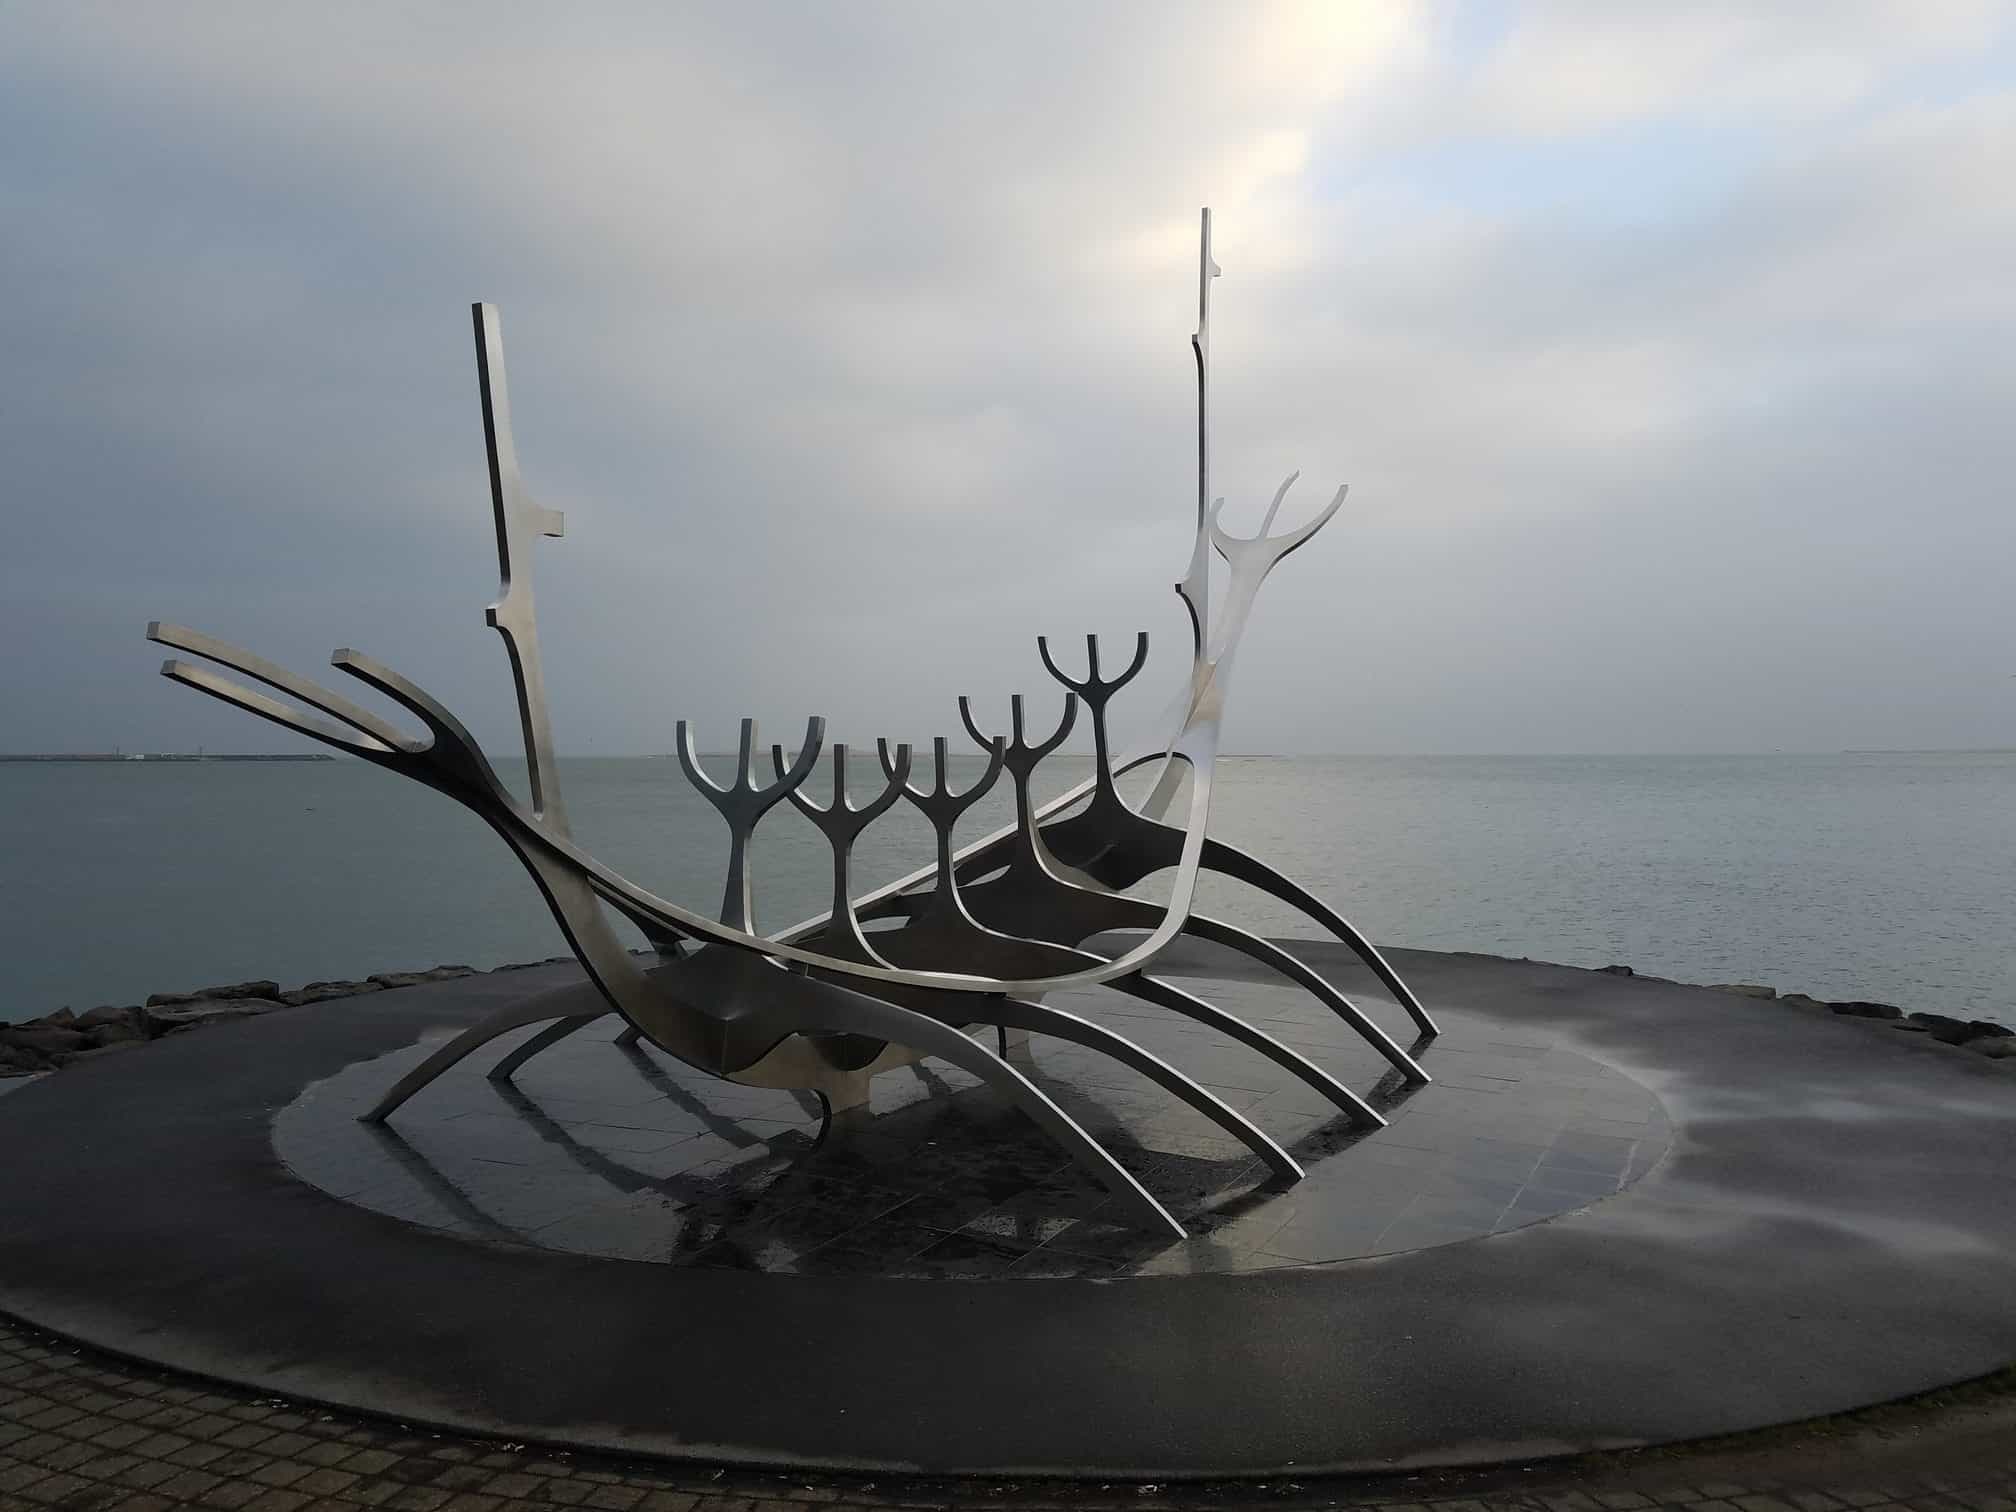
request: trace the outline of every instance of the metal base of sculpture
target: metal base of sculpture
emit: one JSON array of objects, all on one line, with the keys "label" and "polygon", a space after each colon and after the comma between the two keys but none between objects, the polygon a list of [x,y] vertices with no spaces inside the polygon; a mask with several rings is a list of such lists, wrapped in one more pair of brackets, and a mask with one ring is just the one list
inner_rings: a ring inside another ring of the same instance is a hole
[{"label": "metal base of sculpture", "polygon": [[[409,711],[427,732],[416,738],[337,694],[202,633],[156,622],[148,637],[245,675],[294,700],[299,709],[196,664],[170,659],[163,675],[440,791],[482,817],[526,866],[588,974],[587,982],[512,1004],[440,1048],[391,1088],[364,1117],[379,1122],[471,1052],[512,1031],[543,1024],[488,1072],[505,1080],[528,1059],[612,1010],[625,1020],[624,1045],[641,1040],[730,1082],[816,1092],[830,1115],[866,1109],[874,1075],[931,1056],[959,1065],[1024,1111],[1145,1226],[1181,1237],[1185,1231],[1163,1206],[1025,1074],[1027,1035],[1053,1037],[1098,1051],[1140,1074],[1245,1144],[1280,1181],[1300,1179],[1301,1166],[1261,1129],[1181,1071],[1105,1027],[1042,1003],[1046,992],[1101,984],[1209,1027],[1290,1071],[1363,1128],[1384,1123],[1372,1106],[1297,1051],[1219,1007],[1147,973],[1179,933],[1232,949],[1301,985],[1367,1040],[1409,1083],[1429,1080],[1417,1061],[1344,994],[1285,949],[1192,909],[1201,870],[1237,878],[1291,905],[1349,946],[1385,984],[1425,1039],[1436,1032],[1432,1017],[1375,948],[1343,918],[1265,863],[1206,835],[1213,766],[1233,655],[1262,580],[1338,511],[1345,490],[1303,527],[1268,536],[1293,477],[1277,491],[1258,537],[1227,535],[1208,487],[1210,217],[1205,211],[1200,260],[1197,522],[1188,573],[1176,587],[1192,618],[1193,661],[1159,744],[1117,761],[1110,752],[1107,706],[1146,664],[1145,633],[1124,673],[1101,677],[1098,638],[1089,636],[1086,677],[1063,673],[1039,637],[1041,661],[1067,692],[1060,726],[1040,744],[1026,739],[1022,697],[1010,699],[1010,735],[986,736],[963,698],[960,719],[989,758],[983,775],[962,793],[950,791],[947,740],[934,740],[934,785],[912,787],[910,747],[878,749],[886,785],[865,807],[849,805],[847,748],[834,746],[832,801],[820,807],[802,791],[823,753],[824,720],[812,718],[792,762],[773,746],[774,781],[758,785],[756,725],[744,720],[734,781],[718,786],[702,771],[687,724],[679,723],[678,754],[687,777],[727,822],[731,842],[722,906],[712,919],[656,896],[603,866],[574,843],[561,798],[535,626],[530,571],[534,535],[560,536],[564,522],[526,494],[512,443],[497,314],[486,305],[473,312],[502,591],[487,620],[504,637],[517,692],[532,798],[524,805],[504,789],[475,741],[449,711],[397,673],[351,650],[331,662]],[[825,834],[833,855],[829,910],[775,936],[755,930],[748,854],[757,824],[787,798]],[[850,859],[859,834],[900,800],[919,808],[933,828],[937,855],[930,866],[857,898]],[[1070,732],[1083,702],[1095,745],[1093,777],[1046,805],[1033,800],[1030,777]],[[955,826],[1006,770],[1016,806],[1015,823],[961,850]],[[621,946],[604,909],[630,919],[660,951],[656,964],[642,964]],[[1115,778],[1157,760],[1162,767],[1145,802],[1130,806]],[[1174,875],[1164,906],[1119,891],[1165,869]],[[1208,567],[1214,549],[1230,571],[1221,612],[1211,614]],[[1085,942],[1118,930],[1141,938],[1113,958],[1085,950]],[[1163,819],[1190,776],[1185,823]]]}]

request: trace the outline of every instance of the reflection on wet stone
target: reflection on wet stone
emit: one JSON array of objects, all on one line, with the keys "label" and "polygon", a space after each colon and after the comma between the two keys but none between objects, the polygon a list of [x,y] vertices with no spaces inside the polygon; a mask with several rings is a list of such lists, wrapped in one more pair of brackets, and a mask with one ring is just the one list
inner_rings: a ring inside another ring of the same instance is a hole
[{"label": "reflection on wet stone", "polygon": [[[1367,1134],[1262,1057],[1240,1054],[1155,1010],[1095,991],[1054,995],[1058,1007],[1104,1021],[1190,1074],[1287,1145],[1309,1174],[1285,1187],[1242,1146],[1153,1086],[1071,1046],[1035,1041],[1032,1077],[1193,1231],[1179,1243],[1120,1221],[1107,1196],[1034,1126],[968,1075],[931,1063],[877,1078],[872,1113],[841,1118],[824,1138],[810,1097],[723,1083],[646,1048],[614,1045],[615,1019],[572,1037],[499,1084],[482,1075],[515,1041],[502,1038],[381,1127],[355,1120],[431,1043],[352,1066],[307,1090],[275,1119],[274,1146],[296,1176],[362,1208],[480,1242],[526,1245],[639,1262],[786,1273],[960,1279],[1059,1279],[1249,1271],[1350,1259],[1470,1239],[1543,1221],[1602,1200],[1650,1169],[1668,1145],[1668,1124],[1654,1096],[1617,1071],[1543,1039],[1506,1041],[1504,1029],[1437,1006],[1447,1032],[1414,1050],[1437,1081],[1413,1090],[1321,1005],[1291,990],[1236,983],[1241,1009],[1316,1057],[1392,1122]],[[1406,1021],[1397,1006],[1368,996],[1365,1005],[1393,1031]]]}]

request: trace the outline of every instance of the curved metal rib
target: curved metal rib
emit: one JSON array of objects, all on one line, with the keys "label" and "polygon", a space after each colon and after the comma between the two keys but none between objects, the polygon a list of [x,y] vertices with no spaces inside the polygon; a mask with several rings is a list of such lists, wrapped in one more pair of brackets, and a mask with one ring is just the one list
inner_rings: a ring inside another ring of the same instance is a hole
[{"label": "curved metal rib", "polygon": [[401,1077],[359,1120],[366,1123],[382,1123],[400,1105],[450,1067],[495,1038],[514,1029],[549,1020],[578,1020],[582,1025],[608,1012],[608,1002],[592,982],[582,982],[542,993],[505,1008],[454,1037]]},{"label": "curved metal rib", "polygon": [[[1109,988],[1188,1017],[1263,1055],[1333,1103],[1360,1127],[1377,1128],[1388,1122],[1375,1109],[1307,1056],[1232,1013],[1155,976],[1136,972],[1102,984]],[[1071,946],[1077,958],[1102,959],[1079,945],[1077,940],[1112,929],[1144,928],[1138,916],[1130,914],[1080,930],[1032,931],[1017,926],[1009,932],[1049,943]],[[1372,1024],[1367,1037],[1410,1083],[1424,1084],[1430,1080],[1426,1072]],[[986,912],[992,882],[962,890],[962,896],[971,900],[977,919],[991,927],[1002,921]],[[1225,934],[1218,941],[1238,950],[1240,931],[1224,925]],[[1356,1028],[1364,1017],[1346,1000],[1347,1013],[1341,1015]],[[1090,894],[1094,898],[1139,905],[1139,900],[1108,894]],[[976,1021],[995,1022],[986,1009],[967,1009]],[[874,940],[901,939],[902,930],[875,934]],[[1247,953],[1271,966],[1266,950]],[[1140,905],[1151,914],[1153,905]],[[1335,989],[1322,984],[1335,997]]]},{"label": "curved metal rib", "polygon": [[1133,1220],[1177,1238],[1188,1237],[1185,1229],[1151,1194],[1058,1105],[1005,1060],[954,1027],[928,1015],[777,966],[741,952],[706,948],[690,959],[684,985],[718,998],[753,990],[765,998],[780,1001],[803,1031],[853,1034],[894,1043],[947,1061],[979,1078],[1018,1106],[1117,1198]]},{"label": "curved metal rib", "polygon": [[565,1018],[555,1021],[508,1052],[486,1075],[492,1082],[508,1082],[519,1067],[545,1050],[585,1028],[600,1016],[607,1016],[607,1002],[601,1005],[600,1015]]},{"label": "curved metal rib", "polygon": [[988,1003],[977,1019],[1011,1029],[1023,1029],[1072,1042],[1097,1050],[1141,1073],[1246,1145],[1279,1176],[1298,1181],[1305,1172],[1287,1151],[1226,1103],[1168,1063],[1129,1040],[1086,1019],[1052,1007],[1008,998]]},{"label": "curved metal rib", "polygon": [[[1103,932],[1150,928],[1157,914],[1152,905],[1122,894],[1095,892],[1056,878],[1059,888],[1070,889],[1046,900],[1012,873],[961,888],[971,915],[988,928],[1083,949],[1083,941]],[[1312,968],[1272,942],[1214,917],[1192,913],[1182,932],[1229,948],[1297,982],[1353,1028],[1411,1084],[1424,1085],[1433,1080],[1427,1071],[1356,1004]],[[1257,1044],[1253,1045],[1329,1096],[1333,1079],[1299,1054],[1281,1045],[1294,1063]],[[1241,1027],[1217,1026],[1243,1040],[1246,1033],[1260,1033],[1228,1013],[1224,1016]],[[1137,980],[1160,984],[1160,979],[1142,974]],[[1357,1110],[1332,1095],[1331,1099],[1355,1114]],[[1120,988],[1130,978],[1106,984]],[[1224,1012],[1204,1003],[1214,1014]],[[1183,993],[1190,1002],[1204,1002]]]},{"label": "curved metal rib", "polygon": [[[977,952],[981,968],[1005,969],[1011,959],[1034,965],[1071,963],[1075,957],[988,932],[970,920],[959,907],[956,881],[948,864],[939,874],[944,891],[930,917],[906,931],[871,942],[860,932],[851,907],[848,868],[852,842],[869,822],[901,796],[908,796],[931,820],[943,854],[960,813],[988,789],[1005,760],[1003,740],[983,741],[993,754],[986,774],[962,794],[949,791],[945,740],[935,740],[936,778],[928,793],[908,786],[909,746],[899,747],[893,762],[884,753],[888,784],[875,801],[860,810],[847,805],[845,746],[835,747],[833,801],[823,808],[796,794],[793,801],[826,833],[834,855],[833,925],[845,933],[824,942],[828,949],[844,948],[866,960],[920,966],[946,956]],[[898,999],[936,1018],[951,1014],[960,1020],[1049,1034],[1101,1052],[1143,1074],[1242,1141],[1278,1175],[1299,1180],[1303,1170],[1283,1148],[1211,1092],[1126,1038],[1081,1017],[1031,1003],[996,998],[980,1001],[927,993]],[[773,748],[773,763],[782,769],[782,748]],[[1135,990],[1124,978],[1121,990]]]},{"label": "curved metal rib", "polygon": [[1413,1085],[1426,1085],[1432,1080],[1416,1060],[1346,996],[1305,963],[1261,937],[1209,917],[1193,914],[1185,932],[1235,950],[1267,965],[1296,982],[1347,1023]]},{"label": "curved metal rib", "polygon": [[[1037,765],[1062,738],[1078,696],[1072,692],[1060,733],[1036,747],[1026,741],[1020,695],[1011,702],[1012,737],[1006,747],[1019,823],[1003,870],[989,880],[960,889],[970,915],[985,927],[1004,934],[1081,949],[1085,938],[1110,930],[1153,928],[1158,910],[1145,901],[1079,886],[1056,873],[1036,819],[1029,783]],[[1143,973],[1108,984],[1212,1026],[1270,1058],[1323,1094],[1362,1126],[1379,1127],[1385,1120],[1354,1094],[1305,1057],[1215,1005]],[[1322,1000],[1342,1015],[1412,1079],[1425,1082],[1427,1074],[1327,982],[1316,976]],[[1279,968],[1281,959],[1300,967],[1283,952],[1226,925],[1203,921],[1216,939]],[[962,698],[961,716],[976,741],[988,741]],[[1195,913],[1184,927],[1187,933],[1203,933]]]},{"label": "curved metal rib", "polygon": [[1424,1035],[1435,1036],[1441,1032],[1430,1013],[1372,942],[1326,903],[1263,861],[1222,842],[1207,839],[1204,864],[1213,871],[1249,884],[1288,904],[1320,924],[1354,952],[1374,972]]},{"label": "curved metal rib", "polygon": [[1137,974],[1110,985],[1146,1001],[1202,1023],[1257,1052],[1303,1081],[1348,1115],[1355,1126],[1374,1129],[1387,1126],[1387,1120],[1349,1088],[1294,1049],[1228,1011],[1160,979]]},{"label": "curved metal rib", "polygon": [[[959,1020],[1050,1035],[1095,1049],[1144,1075],[1245,1144],[1280,1176],[1299,1180],[1302,1168],[1270,1136],[1189,1076],[1119,1034],[1077,1015],[1017,997],[979,999],[961,998],[923,1011],[956,1016]],[[1101,960],[1092,954],[1001,935],[972,924],[971,931],[947,929],[941,917],[876,935],[877,952],[893,963],[916,966],[957,948],[982,966],[1007,970]],[[1191,1016],[1250,1043],[1257,1032],[1240,1025],[1236,1033],[1226,1024],[1233,1016],[1156,981],[1130,973],[1104,985]],[[1319,1073],[1315,1083],[1328,1096],[1341,1091],[1340,1105],[1371,1127],[1384,1121],[1345,1089]],[[1292,1057],[1286,1046],[1274,1047]],[[1270,1053],[1264,1044],[1252,1047]]]},{"label": "curved metal rib", "polygon": [[[861,941],[871,958],[919,970],[954,961],[998,979],[1101,962],[1099,956],[989,931],[965,912],[951,856],[953,827],[964,810],[989,788],[1006,761],[1006,741],[998,736],[987,742],[992,757],[985,775],[962,794],[949,792],[947,741],[934,740],[936,783],[929,793],[904,785],[903,791],[933,824],[940,862],[936,888],[904,928],[879,934],[873,942]],[[1025,1000],[991,998],[978,1003],[938,995],[926,1000],[923,1012],[1053,1035],[1097,1050],[1147,1076],[1246,1144],[1279,1175],[1298,1180],[1302,1172],[1291,1156],[1262,1131],[1191,1078],[1116,1033],[1081,1017]],[[1134,977],[1121,977],[1108,984],[1124,992],[1142,991]],[[836,908],[851,915],[851,904],[836,899]],[[893,784],[897,767],[884,760]]]},{"label": "curved metal rib", "polygon": [[[1058,860],[1115,891],[1131,887],[1155,872],[1179,864],[1185,832],[1121,806],[1101,805],[1056,820],[1040,829],[1044,840]],[[1424,1035],[1440,1034],[1434,1018],[1372,942],[1332,908],[1261,859],[1207,836],[1199,859],[1201,868],[1247,883],[1296,908],[1349,947],[1375,973]]]}]

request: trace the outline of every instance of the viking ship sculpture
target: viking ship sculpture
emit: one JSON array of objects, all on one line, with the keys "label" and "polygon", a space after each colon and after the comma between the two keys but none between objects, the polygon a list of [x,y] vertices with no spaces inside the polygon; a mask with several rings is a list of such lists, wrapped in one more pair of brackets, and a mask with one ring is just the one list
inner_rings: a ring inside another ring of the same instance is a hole
[{"label": "viking ship sculpture", "polygon": [[[1028,1114],[1141,1225],[1182,1238],[1183,1225],[1016,1065],[1008,1037],[1049,1036],[1102,1052],[1143,1075],[1242,1142],[1282,1180],[1300,1179],[1299,1163],[1258,1127],[1179,1070],[1104,1026],[1041,1001],[1058,990],[1102,985],[1211,1027],[1301,1079],[1361,1127],[1379,1127],[1381,1114],[1306,1056],[1236,1016],[1149,973],[1179,934],[1239,951],[1314,995],[1413,1084],[1429,1080],[1414,1057],[1332,984],[1287,950],[1192,907],[1203,869],[1244,881],[1293,906],[1351,948],[1387,987],[1424,1037],[1437,1032],[1432,1017],[1370,942],[1339,915],[1265,862],[1207,836],[1213,769],[1233,658],[1263,579],[1339,511],[1344,487],[1305,525],[1268,535],[1294,477],[1277,489],[1258,536],[1229,535],[1209,494],[1209,302],[1212,277],[1209,210],[1203,214],[1199,277],[1197,518],[1188,570],[1176,588],[1190,614],[1194,655],[1156,742],[1126,757],[1112,754],[1107,707],[1146,663],[1146,634],[1119,675],[1103,676],[1098,638],[1088,637],[1085,676],[1067,674],[1039,637],[1041,662],[1066,691],[1062,722],[1044,739],[1031,739],[1020,695],[1011,699],[1007,734],[987,734],[964,698],[959,716],[988,763],[972,786],[951,790],[947,740],[934,740],[931,782],[917,786],[912,749],[884,743],[858,806],[848,748],[832,747],[830,801],[807,794],[824,745],[824,720],[811,718],[793,759],[774,746],[766,782],[754,721],[743,721],[733,782],[720,787],[703,773],[687,723],[678,724],[679,762],[726,822],[731,843],[722,905],[715,919],[655,895],[600,863],[574,841],[562,799],[534,624],[533,538],[563,534],[563,519],[528,496],[512,442],[497,311],[474,306],[476,351],[503,589],[486,618],[504,639],[516,687],[531,802],[507,791],[473,737],[448,709],[396,671],[352,649],[334,652],[331,664],[403,707],[422,727],[419,735],[266,660],[191,629],[155,622],[148,638],[240,673],[295,701],[290,705],[193,662],[167,660],[163,675],[441,792],[483,818],[529,871],[582,965],[587,979],[507,1006],[434,1051],[364,1115],[377,1122],[473,1050],[510,1031],[542,1024],[488,1073],[499,1080],[560,1039],[613,1011],[623,1034],[733,1083],[814,1092],[827,1114],[866,1107],[874,1075],[931,1056],[961,1067]],[[832,899],[826,913],[770,936],[755,929],[748,848],[759,820],[785,800],[810,817],[832,847]],[[863,830],[901,801],[919,808],[935,832],[935,861],[908,876],[856,896],[851,851]],[[1032,796],[1032,774],[1073,729],[1082,703],[1094,738],[1093,776],[1045,804]],[[953,838],[959,818],[1006,773],[1015,803],[1014,823],[960,849]],[[610,908],[643,931],[657,958],[633,956],[612,929]],[[1173,868],[1166,904],[1126,896],[1119,890]],[[1159,762],[1148,796],[1130,805],[1115,779]],[[1117,956],[1094,953],[1086,943],[1115,930],[1141,936]],[[1227,586],[1215,613],[1208,589],[1212,550],[1227,563]],[[1189,776],[1183,822],[1167,818]]]}]

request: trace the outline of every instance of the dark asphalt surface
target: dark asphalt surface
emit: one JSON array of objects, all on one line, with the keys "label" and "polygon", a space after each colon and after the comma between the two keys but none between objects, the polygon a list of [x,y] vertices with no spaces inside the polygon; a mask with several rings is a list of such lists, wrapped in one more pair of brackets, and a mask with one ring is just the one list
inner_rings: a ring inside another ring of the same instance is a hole
[{"label": "dark asphalt surface", "polygon": [[[0,1310],[108,1349],[287,1396],[517,1439],[752,1465],[1146,1478],[1337,1471],[1486,1462],[1688,1439],[1838,1412],[1991,1372],[2016,1355],[2016,1081],[2006,1066],[1861,1023],[1714,991],[1483,957],[1400,952],[1396,962],[1426,1000],[1548,1029],[1657,1091],[1676,1129],[1674,1151],[1632,1188],[1592,1209],[1504,1235],[1381,1259],[1250,1275],[953,1283],[685,1270],[451,1240],[351,1207],[295,1182],[270,1152],[267,1121],[308,1082],[555,979],[566,967],[434,984],[214,1028],[68,1070],[0,1100]],[[1366,984],[1318,946],[1313,957],[1352,991]]]}]

